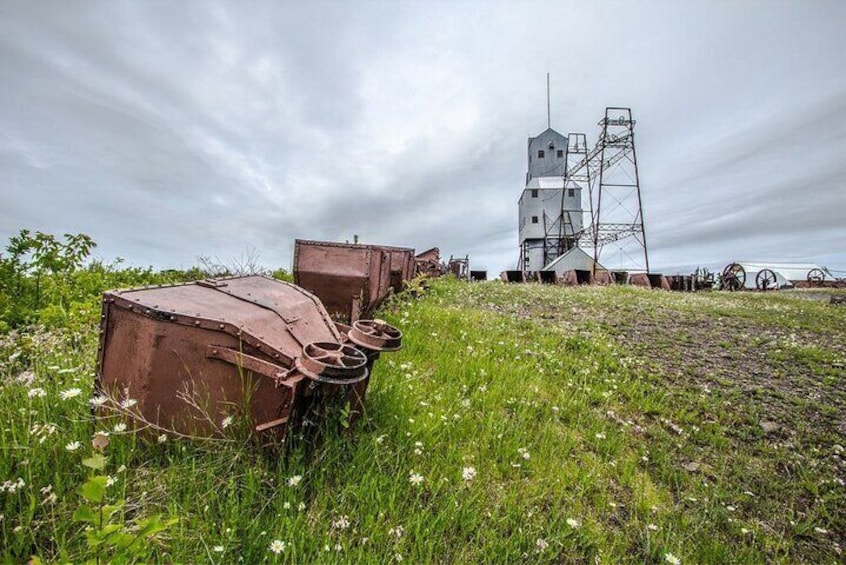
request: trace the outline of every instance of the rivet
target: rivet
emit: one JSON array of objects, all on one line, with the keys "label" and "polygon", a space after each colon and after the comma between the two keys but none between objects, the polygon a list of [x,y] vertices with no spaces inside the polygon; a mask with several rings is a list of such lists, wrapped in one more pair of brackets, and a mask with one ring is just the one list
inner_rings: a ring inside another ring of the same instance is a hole
[{"label": "rivet", "polygon": [[219,328],[222,329],[224,329],[225,325],[223,324],[219,324]]}]

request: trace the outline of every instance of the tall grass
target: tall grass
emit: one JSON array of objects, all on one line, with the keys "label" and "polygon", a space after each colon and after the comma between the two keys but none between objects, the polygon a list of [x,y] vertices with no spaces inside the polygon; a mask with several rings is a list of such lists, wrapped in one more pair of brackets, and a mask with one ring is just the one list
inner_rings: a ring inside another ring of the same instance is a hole
[{"label": "tall grass", "polygon": [[[83,525],[70,518],[82,501],[76,490],[88,474],[80,461],[91,453],[91,438],[97,430],[110,431],[106,472],[114,479],[107,496],[126,500],[125,519],[157,514],[180,519],[151,545],[146,560],[163,562],[488,563],[534,562],[601,563],[680,561],[684,563],[837,562],[846,529],[842,430],[827,429],[824,434],[766,436],[759,427],[760,414],[744,410],[744,392],[671,375],[627,334],[633,320],[665,321],[694,315],[719,320],[726,325],[754,323],[770,328],[777,341],[810,327],[821,332],[817,355],[786,345],[779,352],[802,367],[839,402],[843,399],[843,311],[784,296],[676,295],[632,289],[572,289],[441,280],[422,299],[396,298],[379,315],[404,330],[404,350],[382,357],[373,373],[364,416],[352,433],[329,433],[313,451],[263,451],[250,442],[246,432],[232,425],[226,440],[203,442],[114,431],[120,420],[93,419],[89,405],[96,354],[96,327],[13,330],[0,339],[0,415],[0,482],[9,481],[0,494],[0,551],[6,560],[82,561],[91,557]],[[657,334],[652,345],[682,355],[675,336]],[[733,337],[717,332],[730,352],[739,346]],[[843,404],[830,407],[842,418]]]}]

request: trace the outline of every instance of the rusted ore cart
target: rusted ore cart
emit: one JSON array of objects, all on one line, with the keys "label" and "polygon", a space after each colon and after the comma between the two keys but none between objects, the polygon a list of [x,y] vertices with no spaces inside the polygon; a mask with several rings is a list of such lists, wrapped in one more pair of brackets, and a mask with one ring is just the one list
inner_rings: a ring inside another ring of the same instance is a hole
[{"label": "rusted ore cart", "polygon": [[409,248],[303,240],[297,239],[295,243],[294,258],[294,282],[318,296],[332,316],[347,321],[354,321],[361,317],[370,315],[388,295],[390,290],[397,292],[402,290],[403,282],[414,277],[414,250]]},{"label": "rusted ore cart", "polygon": [[381,321],[360,320],[349,326],[334,323],[316,296],[294,285],[262,276],[248,276],[104,293],[98,366],[98,389],[117,402],[131,398],[137,402],[130,410],[140,423],[191,435],[213,436],[221,433],[221,421],[228,416],[246,415],[254,431],[281,437],[333,401],[349,402],[352,419],[361,413],[371,367],[382,351],[395,351],[401,347],[402,333]]}]

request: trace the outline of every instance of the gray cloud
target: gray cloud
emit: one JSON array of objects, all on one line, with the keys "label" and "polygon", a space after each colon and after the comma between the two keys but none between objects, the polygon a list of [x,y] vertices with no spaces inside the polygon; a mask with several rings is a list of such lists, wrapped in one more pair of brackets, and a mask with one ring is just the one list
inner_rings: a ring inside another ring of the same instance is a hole
[{"label": "gray cloud", "polygon": [[840,2],[797,3],[626,3],[316,2],[301,6],[279,3],[5,2],[0,10],[0,238],[24,228],[90,233],[99,243],[98,254],[163,267],[192,265],[198,256],[237,257],[254,248],[266,265],[289,265],[294,237],[364,240],[425,248],[436,245],[446,254],[470,254],[475,265],[497,273],[517,260],[516,205],[523,183],[526,138],[546,128],[544,73],[552,72],[554,127],[563,133],[584,130],[593,142],[605,105],[631,105],[637,119],[638,156],[654,267],[661,268],[753,257],[804,258],[846,267],[842,154],[846,143],[846,128],[838,118],[846,107],[846,76],[842,72],[846,40],[839,28],[846,11]]}]

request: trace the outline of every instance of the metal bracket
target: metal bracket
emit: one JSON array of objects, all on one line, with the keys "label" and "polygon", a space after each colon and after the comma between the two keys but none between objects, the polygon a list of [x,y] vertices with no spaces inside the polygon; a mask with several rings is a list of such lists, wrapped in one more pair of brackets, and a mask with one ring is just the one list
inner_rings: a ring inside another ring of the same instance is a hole
[{"label": "metal bracket", "polygon": [[265,376],[278,382],[287,380],[296,370],[295,368],[287,369],[258,358],[230,348],[222,346],[209,345],[207,348],[206,356],[210,358],[214,358],[248,370],[260,375]]},{"label": "metal bracket", "polygon": [[228,286],[228,283],[213,279],[205,279],[203,280],[196,281],[196,284],[203,287],[214,289],[220,288]]},{"label": "metal bracket", "polygon": [[289,421],[289,417],[283,417],[278,419],[274,420],[255,426],[255,431],[260,432],[285,424]]}]

